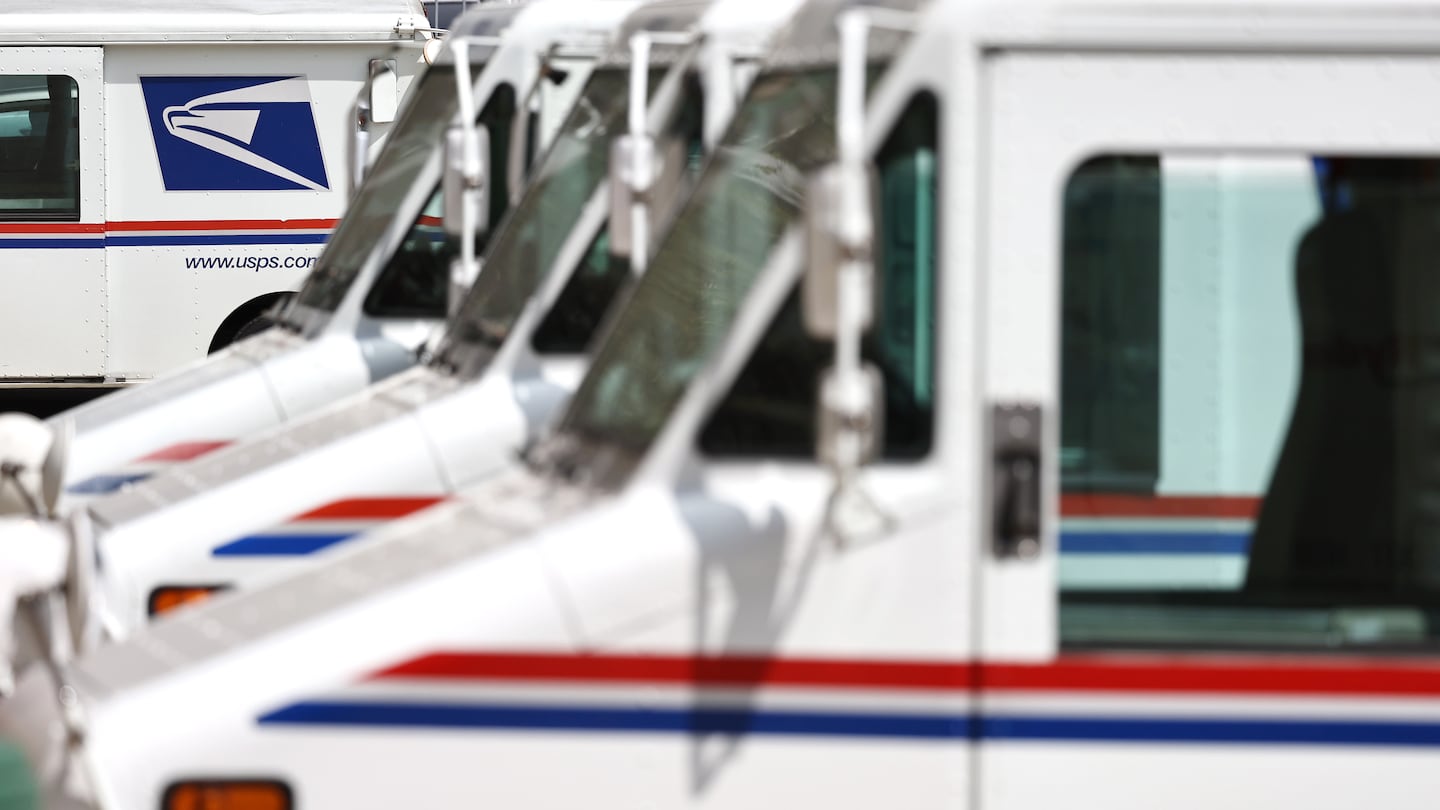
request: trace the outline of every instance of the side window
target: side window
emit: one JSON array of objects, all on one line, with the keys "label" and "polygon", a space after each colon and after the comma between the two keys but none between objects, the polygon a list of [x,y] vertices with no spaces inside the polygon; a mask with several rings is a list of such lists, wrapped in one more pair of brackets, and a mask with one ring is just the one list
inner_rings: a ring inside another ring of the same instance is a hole
[{"label": "side window", "polygon": [[[382,272],[364,301],[364,312],[373,317],[445,318],[450,263],[459,252],[459,245],[446,237],[443,225],[443,196],[438,186]],[[489,213],[486,235],[497,227],[507,209],[509,198],[507,162],[516,102],[514,90],[506,83],[496,88],[478,117],[479,122],[488,128],[490,134],[488,183]],[[483,251],[485,238],[477,242],[477,251]]]},{"label": "side window", "polygon": [[1062,643],[1072,647],[1373,648],[1431,644],[1440,634],[1440,476],[1433,449],[1440,440],[1440,280],[1431,267],[1440,243],[1440,159],[1291,154],[1189,152],[1099,157],[1078,167],[1065,189],[1062,285],[1060,620]]},{"label": "side window", "polygon": [[78,86],[72,77],[61,75],[0,75],[0,221],[79,221],[79,189]]},{"label": "side window", "polygon": [[[561,294],[536,330],[531,343],[540,354],[578,354],[585,351],[611,305],[630,277],[630,264],[609,253],[609,224],[603,226],[563,289]],[[698,176],[703,156],[703,91],[696,76],[687,79],[680,110],[668,129],[668,134],[679,139],[685,150],[684,175],[688,185]],[[654,223],[662,228],[662,234],[665,223]]]},{"label": "side window", "polygon": [[1153,492],[1158,474],[1160,390],[1160,173],[1158,156],[1106,156],[1087,161],[1074,171],[1064,194],[1063,291],[1065,338],[1062,344],[1062,431],[1061,470],[1067,486],[1122,492]]},{"label": "side window", "polygon": [[[925,92],[912,100],[876,159],[881,202],[877,236],[877,268],[881,282],[878,321],[863,343],[863,356],[879,368],[885,380],[883,458],[916,459],[929,454],[934,433],[934,377],[939,123],[936,97]],[[712,457],[773,457],[812,458],[815,451],[815,412],[820,375],[833,359],[833,342],[812,339],[802,327],[798,288],[789,296],[736,381],[700,435],[701,450]]]}]

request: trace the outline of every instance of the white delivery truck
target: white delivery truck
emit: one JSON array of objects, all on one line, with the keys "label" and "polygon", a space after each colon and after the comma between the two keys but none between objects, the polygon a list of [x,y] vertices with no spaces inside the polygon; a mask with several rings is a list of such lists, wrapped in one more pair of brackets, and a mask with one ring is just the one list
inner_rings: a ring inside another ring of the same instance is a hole
[{"label": "white delivery truck", "polygon": [[[454,239],[445,239],[439,185],[444,134],[458,105],[455,65],[448,51],[441,51],[400,116],[394,147],[383,151],[297,297],[275,316],[276,327],[145,385],[113,393],[51,418],[45,426],[22,424],[0,433],[0,454],[35,466],[56,433],[68,438],[68,460],[60,473],[66,491],[58,507],[65,512],[88,497],[113,491],[164,466],[209,452],[240,437],[306,413],[411,365],[430,330],[444,319]],[[474,105],[490,136],[488,210],[496,222],[523,184],[527,153],[545,144],[581,88],[603,40],[634,5],[630,0],[536,0],[526,4],[479,6],[451,34],[466,41],[475,87]],[[0,485],[0,505],[15,510],[23,505],[14,489]]]},{"label": "white delivery truck", "polygon": [[[723,132],[767,42],[799,4],[790,0],[680,0],[647,4],[628,18],[613,52],[601,62],[511,217],[495,234],[482,273],[432,360],[315,414],[186,464],[176,465],[85,506],[105,570],[106,608],[121,626],[132,626],[184,598],[238,585],[289,566],[313,564],[322,553],[378,522],[412,513],[510,464],[567,400],[586,364],[582,353],[597,325],[646,257],[632,246],[651,242],[634,228],[657,232],[687,194],[700,160]],[[658,157],[650,188],[628,188],[630,198],[647,200],[637,217],[627,209],[615,228],[608,227],[613,186],[626,184],[635,154]],[[614,256],[617,235],[629,244],[624,256]],[[607,160],[613,153],[612,179],[606,180]]]},{"label": "white delivery truck", "polygon": [[[838,162],[804,191],[739,151],[715,159],[605,339],[550,442],[515,470],[342,551],[327,566],[175,613],[125,643],[97,650],[71,669],[70,728],[84,734],[71,765],[88,767],[111,807],[176,807],[196,797],[262,797],[273,806],[468,801],[568,808],[578,801],[669,807],[747,807],[789,800],[839,807],[1033,808],[1060,805],[1208,810],[1221,805],[1428,808],[1440,784],[1440,660],[1435,656],[1433,274],[1440,109],[1413,103],[1440,90],[1440,15],[1434,2],[1130,2],[938,0],[918,17],[870,7],[827,21],[804,16],[812,60],[760,75],[731,132],[788,161]],[[1114,520],[1110,535],[1139,534],[1133,546],[1091,544],[1092,565],[1129,566],[1127,556],[1166,541],[1185,564],[1203,530],[1243,534],[1244,574],[1221,586],[1067,585],[1058,570],[1071,520]],[[727,215],[771,227],[707,231]],[[840,51],[842,106],[833,65],[813,57]]]},{"label": "white delivery truck", "polygon": [[0,11],[0,251],[0,386],[117,383],[148,379],[227,344],[307,276],[347,201],[347,158],[356,94],[373,73],[385,76],[370,125],[381,136],[397,103],[423,65],[422,48],[430,36],[419,0],[256,0],[242,4],[196,0],[70,0],[62,4],[7,3]]}]

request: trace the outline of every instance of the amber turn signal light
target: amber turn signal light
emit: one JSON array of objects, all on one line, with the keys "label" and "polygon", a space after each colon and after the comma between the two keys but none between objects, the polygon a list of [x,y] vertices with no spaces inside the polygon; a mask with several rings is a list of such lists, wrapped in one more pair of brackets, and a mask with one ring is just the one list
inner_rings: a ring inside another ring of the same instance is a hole
[{"label": "amber turn signal light", "polygon": [[161,810],[293,810],[293,799],[290,789],[285,783],[273,780],[193,780],[173,784],[168,787],[163,797]]},{"label": "amber turn signal light", "polygon": [[184,605],[197,603],[206,599],[218,592],[225,590],[225,586],[217,585],[205,586],[161,586],[152,590],[148,599],[147,609],[150,617],[162,614]]}]

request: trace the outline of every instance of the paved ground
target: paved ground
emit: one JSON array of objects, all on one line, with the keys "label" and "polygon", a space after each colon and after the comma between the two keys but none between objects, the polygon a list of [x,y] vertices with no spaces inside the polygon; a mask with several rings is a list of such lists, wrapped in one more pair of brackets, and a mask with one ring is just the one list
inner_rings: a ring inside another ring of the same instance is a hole
[{"label": "paved ground", "polygon": [[44,418],[115,389],[93,388],[82,389],[0,389],[0,413],[15,411],[23,411]]}]

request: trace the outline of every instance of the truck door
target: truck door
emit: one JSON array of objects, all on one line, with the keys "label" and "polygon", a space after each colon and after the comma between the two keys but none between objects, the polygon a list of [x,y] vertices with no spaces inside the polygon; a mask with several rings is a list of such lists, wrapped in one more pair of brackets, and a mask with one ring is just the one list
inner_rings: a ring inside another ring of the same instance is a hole
[{"label": "truck door", "polygon": [[1038,403],[1044,414],[1040,547],[1028,557],[989,542],[980,581],[985,645],[1014,654],[1011,662],[983,665],[978,806],[987,810],[1067,804],[1104,808],[1349,807],[1375,800],[1389,807],[1428,807],[1440,785],[1440,772],[1430,766],[1440,741],[1440,525],[1438,455],[1440,396],[1440,108],[1413,102],[1440,92],[1440,59],[1427,56],[1076,54],[1009,52],[990,59],[987,199],[988,391],[993,401]]},{"label": "truck door", "polygon": [[106,321],[102,48],[0,47],[0,291],[0,378],[92,377],[104,375]]}]

